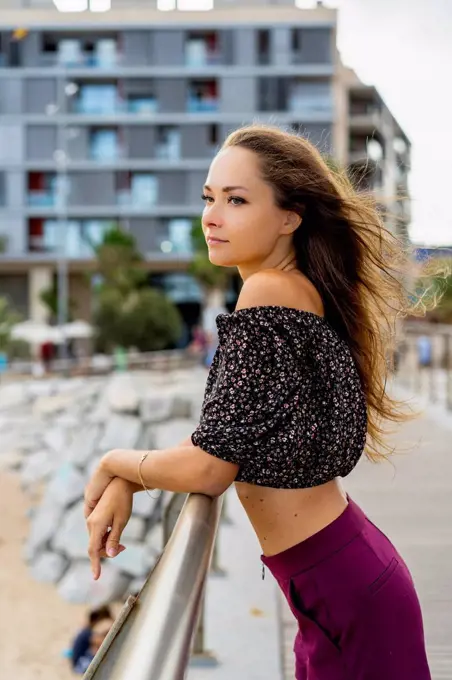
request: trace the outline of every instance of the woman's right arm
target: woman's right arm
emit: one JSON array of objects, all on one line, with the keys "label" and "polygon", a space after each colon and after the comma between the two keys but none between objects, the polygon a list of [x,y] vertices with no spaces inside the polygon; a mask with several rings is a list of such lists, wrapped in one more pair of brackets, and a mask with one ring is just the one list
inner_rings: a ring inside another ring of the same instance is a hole
[{"label": "woman's right arm", "polygon": [[[132,482],[128,482],[127,480],[122,479],[121,481],[134,493],[140,492],[144,491],[143,487],[141,484],[137,484]],[[191,437],[187,437],[187,438],[178,444],[177,443],[177,447],[184,447],[191,446],[192,444]]]},{"label": "woman's right arm", "polygon": [[[90,538],[89,552],[94,579],[96,580],[100,577],[101,569],[101,558],[113,557],[127,549],[120,542],[122,532],[127,524],[132,513],[133,501],[133,494],[144,490],[141,484],[132,483],[122,478],[116,477],[109,484],[96,507],[90,515],[87,521]],[[189,437],[178,445],[183,447],[191,446],[191,438]]]}]

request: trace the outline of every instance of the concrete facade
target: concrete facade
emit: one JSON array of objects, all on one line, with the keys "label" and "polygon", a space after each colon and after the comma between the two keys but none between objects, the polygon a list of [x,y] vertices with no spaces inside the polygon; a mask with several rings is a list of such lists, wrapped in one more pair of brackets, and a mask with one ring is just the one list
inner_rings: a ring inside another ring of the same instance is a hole
[{"label": "concrete facade", "polygon": [[[366,136],[373,137],[372,121],[383,124],[383,111],[363,127],[350,116],[350,98],[359,86],[342,67],[336,47],[336,12],[321,5],[311,10],[299,10],[291,0],[277,2],[220,0],[212,11],[158,11],[158,2],[116,0],[108,14],[57,13],[51,0],[7,0],[0,17],[0,234],[5,238],[6,250],[0,257],[0,293],[7,287],[6,276],[27,275],[36,266],[55,270],[56,260],[64,251],[73,274],[89,268],[91,259],[89,243],[100,239],[104,230],[115,223],[132,232],[153,270],[183,271],[191,257],[189,233],[191,223],[202,211],[200,195],[205,174],[216,149],[230,130],[253,120],[277,122],[300,131],[323,150],[334,155],[343,163],[367,158]],[[395,161],[387,151],[382,182],[388,197],[393,186],[388,180]],[[392,116],[385,112],[386,128],[392,125]],[[18,31],[17,26],[27,26],[27,31]]]}]

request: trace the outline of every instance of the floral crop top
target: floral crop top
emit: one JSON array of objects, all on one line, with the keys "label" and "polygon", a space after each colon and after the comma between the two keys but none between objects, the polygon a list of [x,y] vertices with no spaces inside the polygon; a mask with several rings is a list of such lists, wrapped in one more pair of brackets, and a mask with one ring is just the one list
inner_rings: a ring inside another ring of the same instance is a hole
[{"label": "floral crop top", "polygon": [[199,425],[192,436],[192,443],[208,453],[240,466],[236,481],[277,488],[307,488],[325,483],[338,476],[345,477],[352,471],[363,453],[367,430],[367,407],[359,376],[348,346],[322,316],[292,308],[263,305],[217,316],[219,343],[208,377]]}]

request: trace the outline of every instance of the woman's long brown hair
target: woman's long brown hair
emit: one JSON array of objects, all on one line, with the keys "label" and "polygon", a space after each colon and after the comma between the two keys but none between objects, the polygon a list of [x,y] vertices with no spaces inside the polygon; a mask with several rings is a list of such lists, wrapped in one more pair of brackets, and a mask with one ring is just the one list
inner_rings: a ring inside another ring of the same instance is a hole
[{"label": "woman's long brown hair", "polygon": [[258,154],[263,179],[273,188],[277,205],[282,209],[294,211],[302,217],[302,223],[293,236],[298,268],[314,285],[322,298],[327,321],[348,344],[357,367],[368,405],[368,443],[365,451],[370,460],[377,461],[387,457],[392,450],[386,438],[388,421],[401,422],[410,416],[402,405],[389,395],[386,388],[397,320],[413,306],[406,288],[405,274],[410,258],[405,245],[386,228],[374,197],[357,191],[343,171],[331,169],[318,150],[305,138],[272,126],[255,124],[233,131],[224,143],[223,148],[239,146]]}]

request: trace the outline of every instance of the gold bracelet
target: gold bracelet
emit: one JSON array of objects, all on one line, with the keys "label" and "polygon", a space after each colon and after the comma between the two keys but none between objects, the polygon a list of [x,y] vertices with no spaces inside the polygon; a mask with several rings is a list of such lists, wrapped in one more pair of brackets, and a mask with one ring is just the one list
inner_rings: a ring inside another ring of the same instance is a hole
[{"label": "gold bracelet", "polygon": [[150,452],[151,451],[146,451],[142,456],[139,463],[138,470],[139,477],[144,490],[147,494],[149,496],[154,499],[158,498],[160,496],[161,492],[162,491],[154,489],[152,490],[157,492],[157,496],[153,496],[149,489],[147,487],[145,483],[143,478],[141,469],[144,462],[148,456]]}]

